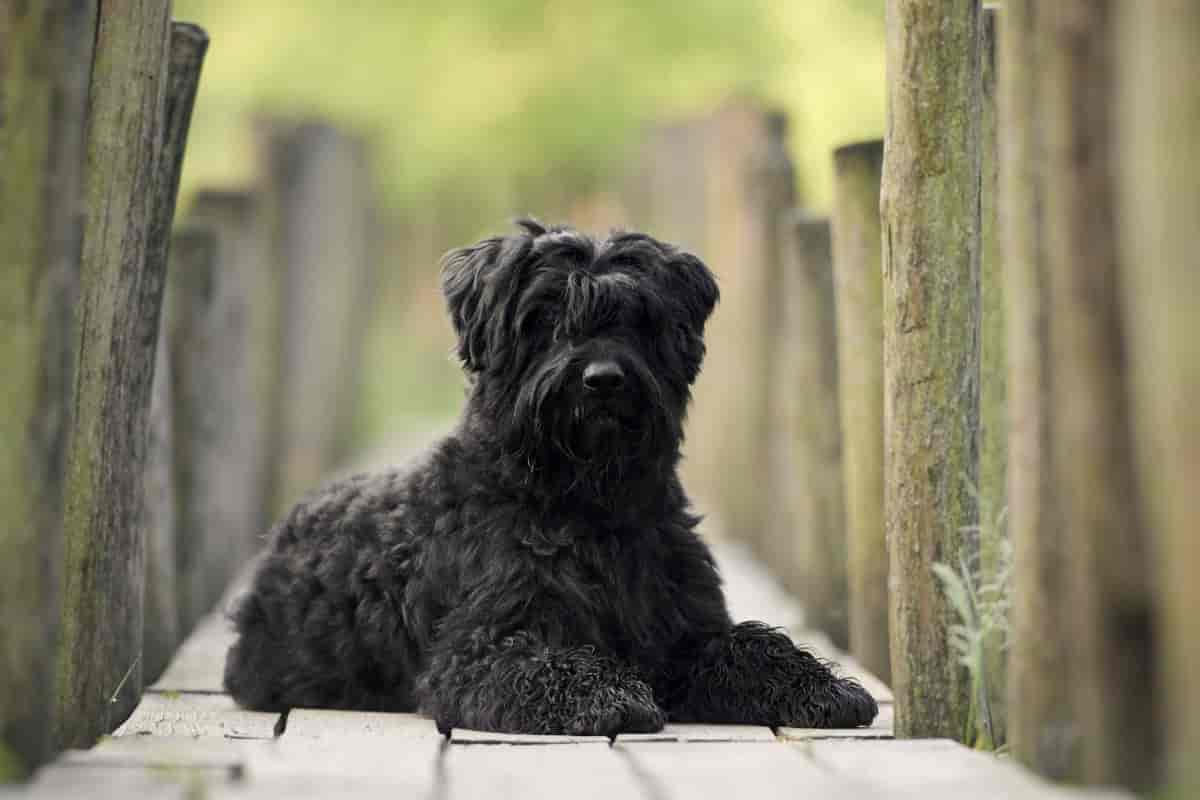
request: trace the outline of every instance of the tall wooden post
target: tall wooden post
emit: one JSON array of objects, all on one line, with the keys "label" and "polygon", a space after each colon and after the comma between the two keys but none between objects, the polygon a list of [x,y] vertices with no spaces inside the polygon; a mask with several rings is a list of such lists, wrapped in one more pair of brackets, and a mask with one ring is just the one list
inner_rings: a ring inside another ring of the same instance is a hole
[{"label": "tall wooden post", "polygon": [[896,733],[904,737],[932,736],[965,737],[969,717],[969,680],[950,643],[949,628],[958,621],[933,571],[934,564],[960,565],[966,533],[977,522],[973,486],[977,482],[980,204],[980,4],[975,0],[888,0],[887,7],[888,119],[882,187],[884,298],[884,351],[885,523],[890,549],[890,623],[893,687],[896,698]]},{"label": "tall wooden post", "polygon": [[[160,327],[150,409],[142,524],[146,548],[143,660],[143,671],[147,682],[153,682],[165,667],[180,637],[176,587],[175,554],[177,513],[171,442],[171,401],[168,347]],[[169,261],[170,230],[174,219],[184,153],[202,65],[209,41],[205,31],[188,23],[172,23],[171,31],[163,139],[163,153],[151,215],[147,259],[165,269]]]},{"label": "tall wooden post", "polygon": [[[171,305],[176,405],[180,415],[176,422],[181,519],[179,562],[185,598],[181,608],[184,627],[189,628],[219,600],[227,584],[257,548],[265,529],[263,519],[269,462],[269,439],[272,411],[262,391],[262,375],[272,373],[278,360],[278,335],[256,318],[256,299],[264,293],[263,281],[270,283],[270,248],[259,195],[248,192],[203,190],[197,193],[188,214],[187,254],[178,260]],[[210,238],[196,229],[212,232]]]},{"label": "tall wooden post", "polygon": [[139,524],[148,409],[166,265],[147,260],[150,211],[161,155],[170,7],[169,0],[132,0],[124,4],[100,4],[87,124],[86,211],[79,310],[75,418],[68,446],[65,509],[65,583],[55,725],[58,745],[86,746],[126,717],[140,697],[144,574],[144,545]]},{"label": "tall wooden post", "polygon": [[1157,553],[1162,690],[1159,699],[1165,712],[1165,748],[1173,798],[1200,797],[1200,637],[1196,633],[1196,612],[1200,605],[1200,584],[1195,573],[1200,560],[1200,505],[1195,494],[1200,484],[1200,368],[1200,253],[1196,233],[1200,212],[1200,165],[1194,152],[1200,126],[1200,6],[1189,0],[1123,0],[1118,21],[1119,131],[1121,268],[1120,274],[1130,337],[1136,442],[1139,446],[1139,479],[1144,490]]},{"label": "tall wooden post", "polygon": [[1008,743],[1016,759],[1047,777],[1064,778],[1076,773],[1078,735],[1069,683],[1061,678],[1072,673],[1065,618],[1072,599],[1063,578],[1069,556],[1059,496],[1050,473],[1054,450],[1050,405],[1051,387],[1057,377],[1051,366],[1048,321],[1051,312],[1046,237],[1044,166],[1046,160],[1041,101],[1044,55],[1037,31],[1040,23],[1036,0],[1007,0],[1002,21],[1000,72],[1000,115],[1004,119],[1001,176],[1005,307],[1007,339],[1009,426],[1007,487],[1009,502],[1008,524],[1014,550],[1013,601],[1008,683]]},{"label": "tall wooden post", "polygon": [[1046,128],[1046,249],[1049,277],[1051,367],[1054,373],[1051,395],[1054,482],[1063,502],[1063,524],[1070,552],[1064,578],[1071,596],[1067,638],[1072,649],[1071,673],[1080,732],[1080,777],[1087,783],[1116,783],[1145,789],[1153,779],[1159,732],[1154,684],[1153,581],[1150,572],[1150,542],[1143,521],[1135,477],[1127,389],[1129,369],[1123,322],[1119,306],[1119,264],[1114,175],[1118,161],[1112,118],[1116,76],[1112,49],[1115,3],[1110,0],[1060,0],[1044,7],[1045,24],[1039,27],[1044,61],[1041,112]]},{"label": "tall wooden post", "polygon": [[[980,387],[979,546],[977,571],[982,598],[993,613],[1003,613],[1004,599],[1011,596],[1008,573],[1011,551],[1007,534],[1006,517],[1007,442],[1008,432],[1006,337],[1004,311],[1004,270],[1001,257],[998,207],[999,158],[997,112],[997,50],[1000,7],[994,5],[983,6],[981,140],[982,155],[980,293],[981,302]],[[994,748],[1001,745],[1005,739],[1006,671],[1005,633],[1008,627],[1002,620],[984,643],[983,671],[987,703],[975,709],[978,738],[987,740]]]},{"label": "tall wooden post", "polygon": [[889,684],[892,679],[888,627],[888,558],[883,519],[883,362],[881,225],[879,207],[884,142],[873,140],[843,146],[834,153],[834,211],[831,224],[836,313],[840,422],[842,432],[848,584],[850,650],[866,668]]},{"label": "tall wooden post", "polygon": [[787,117],[779,111],[766,114],[766,140],[762,154],[753,166],[750,179],[758,188],[759,228],[764,240],[764,291],[762,319],[764,351],[761,380],[761,410],[755,419],[754,434],[760,439],[759,450],[763,457],[763,468],[771,473],[764,477],[767,490],[761,497],[769,507],[764,512],[754,542],[760,554],[784,580],[793,569],[796,532],[789,521],[787,493],[791,490],[784,484],[786,454],[778,454],[780,446],[787,447],[786,412],[790,399],[779,391],[781,358],[787,344],[785,326],[786,301],[784,267],[784,240],[781,234],[785,212],[793,208],[795,199],[795,172],[787,150]]},{"label": "tall wooden post", "polygon": [[85,116],[92,45],[95,37],[95,3],[88,0],[57,0],[35,4],[5,4],[0,11],[0,213],[0,247],[5,263],[0,272],[0,362],[5,386],[0,399],[0,645],[4,665],[0,688],[0,783],[23,775],[50,755],[54,665],[59,624],[65,450],[71,419],[75,346],[73,320],[79,280]]},{"label": "tall wooden post", "polygon": [[840,649],[848,644],[847,560],[842,465],[842,438],[838,415],[838,372],[830,220],[795,212],[787,217],[781,231],[784,273],[780,295],[784,298],[780,390],[785,435],[779,437],[791,458],[781,459],[779,478],[784,489],[783,500],[791,511],[786,529],[791,547],[788,555],[790,584],[803,603],[808,626],[825,632]]},{"label": "tall wooden post", "polygon": [[276,127],[270,138],[268,155],[275,230],[275,248],[282,280],[280,319],[282,336],[281,391],[288,402],[281,404],[276,507],[287,506],[318,484],[344,450],[349,433],[345,425],[357,403],[358,356],[363,328],[361,310],[368,297],[370,181],[363,154],[364,144],[325,123]]}]

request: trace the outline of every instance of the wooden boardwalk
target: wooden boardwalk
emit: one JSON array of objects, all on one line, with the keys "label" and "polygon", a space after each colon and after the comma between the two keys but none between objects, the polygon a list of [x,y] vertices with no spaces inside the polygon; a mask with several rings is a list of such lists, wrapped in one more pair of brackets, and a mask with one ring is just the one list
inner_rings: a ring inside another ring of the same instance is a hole
[{"label": "wooden boardwalk", "polygon": [[[731,725],[668,725],[662,733],[605,737],[514,736],[455,729],[448,738],[440,735],[431,720],[417,715],[301,710],[283,715],[242,710],[221,690],[221,667],[233,634],[218,613],[201,623],[128,721],[90,750],[68,752],[38,774],[30,786],[0,796],[18,798],[168,799],[233,798],[425,798],[429,800],[545,798],[679,800],[744,797],[857,799],[894,798],[1009,798],[1124,797],[1055,788],[1002,759],[943,740],[893,741],[891,691],[820,635],[802,631],[802,611],[739,546],[722,544],[716,547],[735,619],[759,618],[788,625],[797,640],[842,664],[843,672],[858,676],[880,701],[881,715],[871,728],[835,731]],[[235,585],[222,607],[241,589]]]}]

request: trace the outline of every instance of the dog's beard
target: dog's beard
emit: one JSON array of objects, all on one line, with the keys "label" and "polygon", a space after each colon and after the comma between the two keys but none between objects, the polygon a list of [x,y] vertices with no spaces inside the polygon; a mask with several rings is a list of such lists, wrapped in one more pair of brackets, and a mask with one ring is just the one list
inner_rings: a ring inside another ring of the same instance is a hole
[{"label": "dog's beard", "polygon": [[630,387],[614,396],[597,397],[581,389],[578,374],[580,366],[569,361],[552,361],[543,365],[523,385],[512,407],[512,426],[509,439],[512,449],[522,453],[531,464],[552,465],[559,461],[576,473],[604,480],[619,479],[628,473],[631,463],[647,459],[678,444],[678,434],[657,382],[644,367],[635,363],[629,365],[632,379]]}]

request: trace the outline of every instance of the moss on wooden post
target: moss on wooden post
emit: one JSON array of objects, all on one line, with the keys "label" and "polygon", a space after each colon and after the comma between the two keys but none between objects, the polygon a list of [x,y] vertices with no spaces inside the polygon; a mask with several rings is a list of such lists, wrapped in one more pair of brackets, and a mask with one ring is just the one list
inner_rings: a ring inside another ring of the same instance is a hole
[{"label": "moss on wooden post", "polygon": [[1036,0],[1007,0],[1002,21],[1000,69],[1000,115],[1004,119],[1001,176],[1005,304],[1009,382],[1008,525],[1014,548],[1013,602],[1009,657],[1007,732],[1010,749],[1019,762],[1050,778],[1074,775],[1078,738],[1069,684],[1061,676],[1071,674],[1065,614],[1072,600],[1063,579],[1068,553],[1059,497],[1050,474],[1052,459],[1050,392],[1055,375],[1050,365],[1048,267],[1045,244],[1044,134],[1040,112],[1044,58],[1037,30],[1040,24]]},{"label": "moss on wooden post", "polygon": [[150,210],[161,151],[169,12],[167,0],[131,0],[100,5],[88,109],[85,225],[77,335],[79,344],[74,423],[68,446],[65,509],[65,575],[61,646],[58,658],[56,740],[60,746],[86,746],[125,717],[140,698],[144,543],[139,524],[148,409],[165,267],[146,259]]},{"label": "moss on wooden post", "polygon": [[50,755],[54,667],[61,597],[62,504],[66,442],[71,422],[74,355],[73,314],[78,291],[86,101],[95,19],[95,3],[84,0],[56,0],[33,4],[5,4],[0,11],[0,215],[0,248],[5,262],[0,272],[0,367],[4,374],[4,390],[0,394],[0,655],[0,783],[23,775]]},{"label": "moss on wooden post", "polygon": [[1160,605],[1159,628],[1163,661],[1160,699],[1164,708],[1166,764],[1173,792],[1165,796],[1181,798],[1200,796],[1200,639],[1195,618],[1200,604],[1200,583],[1195,572],[1200,560],[1200,506],[1195,495],[1200,484],[1200,380],[1200,254],[1196,234],[1200,213],[1200,164],[1195,155],[1200,132],[1200,6],[1191,0],[1124,0],[1118,20],[1119,132],[1121,249],[1121,279],[1130,336],[1136,440],[1139,446],[1140,477],[1156,542]]},{"label": "moss on wooden post", "polygon": [[1041,110],[1046,133],[1046,245],[1051,313],[1048,318],[1053,378],[1051,389],[1053,477],[1063,504],[1063,520],[1070,554],[1064,576],[1071,599],[1067,630],[1072,657],[1071,674],[1080,733],[1080,778],[1089,783],[1116,783],[1145,789],[1152,782],[1159,731],[1154,683],[1153,582],[1150,571],[1150,541],[1142,517],[1134,469],[1127,386],[1129,367],[1119,299],[1119,265],[1114,176],[1117,166],[1113,113],[1116,76],[1112,49],[1115,3],[1111,0],[1060,0],[1044,7],[1044,24],[1039,27],[1043,54]]},{"label": "moss on wooden post", "polygon": [[890,623],[893,689],[896,697],[896,734],[903,737],[966,737],[970,710],[968,678],[950,642],[949,628],[958,622],[932,567],[939,562],[956,568],[965,552],[965,531],[977,522],[973,484],[977,481],[980,203],[980,7],[977,0],[889,0],[887,7],[888,121],[882,186],[884,358],[885,522],[890,552]]},{"label": "moss on wooden post", "polygon": [[802,601],[808,626],[825,632],[840,649],[848,644],[847,564],[841,430],[839,422],[837,344],[834,303],[830,223],[827,218],[796,213],[787,217],[781,231],[784,269],[781,294],[784,299],[780,386],[783,399],[780,409],[785,415],[782,440],[791,456],[779,465],[788,509],[788,533],[791,586]]},{"label": "moss on wooden post", "polygon": [[883,518],[883,340],[881,267],[882,263],[879,200],[884,142],[873,140],[845,146],[834,152],[834,212],[831,220],[836,313],[840,422],[842,432],[846,535],[848,560],[849,649],[866,668],[890,684],[891,671],[888,625],[888,560]]}]

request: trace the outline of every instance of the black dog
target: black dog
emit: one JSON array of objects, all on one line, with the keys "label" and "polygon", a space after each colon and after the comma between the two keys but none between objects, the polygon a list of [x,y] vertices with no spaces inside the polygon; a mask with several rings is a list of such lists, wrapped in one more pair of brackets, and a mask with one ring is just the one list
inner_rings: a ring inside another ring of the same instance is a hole
[{"label": "black dog", "polygon": [[709,550],[694,531],[697,522],[676,474],[688,393],[704,357],[703,327],[719,296],[713,276],[697,258],[645,235],[625,232],[599,242],[571,230],[524,221],[519,235],[493,238],[447,256],[442,283],[472,388],[458,428],[407,470],[352,478],[310,495],[276,528],[251,590],[234,614],[240,638],[229,654],[224,683],[240,704],[252,708],[325,707],[428,712],[443,731],[455,726],[507,732],[593,734],[656,730],[669,720],[830,727],[868,725],[877,713],[876,702],[854,681],[841,679],[782,633],[757,622],[732,624]]}]

